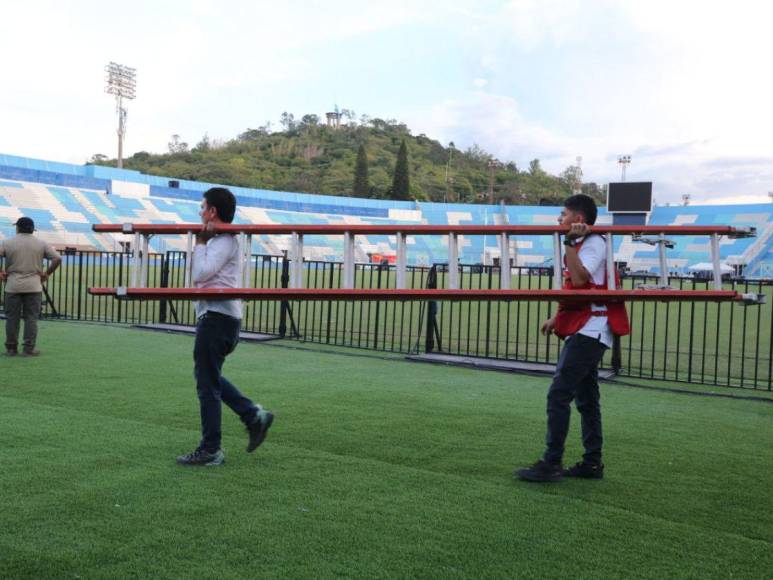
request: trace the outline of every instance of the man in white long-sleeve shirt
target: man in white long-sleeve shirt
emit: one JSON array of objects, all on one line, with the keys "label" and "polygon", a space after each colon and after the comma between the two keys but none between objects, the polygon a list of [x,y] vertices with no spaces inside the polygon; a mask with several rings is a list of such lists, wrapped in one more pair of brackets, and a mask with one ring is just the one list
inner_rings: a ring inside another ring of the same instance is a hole
[{"label": "man in white long-sleeve shirt", "polygon": [[[247,451],[252,452],[262,443],[273,420],[273,414],[254,403],[242,393],[221,374],[224,359],[235,349],[238,342],[242,315],[241,300],[202,300],[195,303],[197,321],[194,351],[195,375],[200,408],[202,438],[198,447],[192,452],[177,458],[178,464],[199,466],[214,466],[224,463],[224,454],[221,448],[221,414],[223,402],[238,415],[246,427],[249,438]],[[233,222],[237,200],[226,188],[211,188],[204,193],[200,212],[203,228],[197,236],[192,265],[192,278],[196,288],[239,288],[239,266],[240,254],[237,240],[232,234],[216,234],[217,226]]]}]

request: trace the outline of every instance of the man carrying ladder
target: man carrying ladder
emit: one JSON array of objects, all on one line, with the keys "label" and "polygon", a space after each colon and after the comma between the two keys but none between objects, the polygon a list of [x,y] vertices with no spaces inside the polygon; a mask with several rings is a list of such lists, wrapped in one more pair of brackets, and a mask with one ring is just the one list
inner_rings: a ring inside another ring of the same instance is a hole
[{"label": "man carrying ladder", "polygon": [[[599,479],[603,477],[604,466],[602,462],[602,427],[598,378],[598,367],[606,349],[612,346],[613,334],[626,335],[631,331],[623,303],[594,304],[584,303],[559,303],[557,314],[543,323],[541,330],[544,335],[556,334],[565,341],[547,397],[547,425],[546,450],[542,458],[530,467],[517,470],[515,475],[524,480],[536,482],[557,482],[565,476]],[[571,227],[564,240],[565,251],[563,274],[563,290],[607,289],[606,239],[600,235],[591,235],[591,226],[596,222],[597,208],[592,198],[582,193],[567,198],[559,219],[559,225]],[[585,451],[582,462],[564,471],[562,464],[564,447],[569,427],[572,400],[576,401],[577,408],[581,416],[582,436]]]}]

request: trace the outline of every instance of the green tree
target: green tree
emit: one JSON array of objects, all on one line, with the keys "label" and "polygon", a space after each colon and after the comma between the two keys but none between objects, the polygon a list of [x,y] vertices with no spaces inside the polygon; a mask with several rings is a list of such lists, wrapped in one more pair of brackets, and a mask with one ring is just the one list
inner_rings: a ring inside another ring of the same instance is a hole
[{"label": "green tree", "polygon": [[188,152],[188,143],[182,141],[179,135],[175,134],[171,136],[171,140],[168,144],[169,153],[173,154],[180,153],[184,153]]},{"label": "green tree", "polygon": [[[286,111],[274,131],[269,123],[257,128],[249,128],[225,142],[204,136],[199,143],[190,146],[178,135],[172,136],[166,152],[159,154],[140,152],[125,160],[125,167],[148,174],[281,191],[292,191],[331,195],[352,195],[360,144],[367,144],[367,194],[359,185],[356,195],[377,198],[445,200],[476,203],[488,186],[490,171],[487,165],[492,156],[478,145],[462,151],[449,142],[446,146],[424,134],[414,136],[406,125],[389,118],[356,117],[351,113],[349,123],[336,132],[320,124],[316,114],[295,115]],[[560,203],[571,191],[571,172],[564,171],[560,176],[547,174],[536,159],[521,172],[512,160],[494,173],[497,198],[515,204]],[[603,204],[604,195],[597,184],[584,182],[581,189]],[[96,155],[88,162],[115,167],[116,160]],[[405,148],[400,170],[396,167],[401,144]],[[395,182],[396,172],[399,181],[410,179],[406,186]],[[410,148],[410,166],[407,161],[407,148]]]},{"label": "green tree", "polygon": [[87,162],[87,164],[106,164],[109,160],[107,156],[103,154],[94,154]]},{"label": "green tree", "polygon": [[540,163],[539,159],[533,159],[529,164],[529,173],[534,176],[544,173]]},{"label": "green tree", "polygon": [[397,156],[391,192],[392,199],[402,200],[406,200],[410,199],[410,181],[409,174],[408,155],[406,141],[402,140]]},{"label": "green tree", "polygon": [[211,150],[212,146],[211,140],[206,133],[205,133],[200,142],[196,144],[192,151],[201,152],[207,152]]},{"label": "green tree", "polygon": [[368,160],[364,145],[360,144],[357,155],[355,166],[353,189],[353,195],[356,197],[368,197],[370,188],[368,173]]},{"label": "green tree", "polygon": [[294,132],[296,129],[297,124],[295,120],[294,115],[285,111],[282,114],[280,118],[280,123],[285,131],[289,133]]}]

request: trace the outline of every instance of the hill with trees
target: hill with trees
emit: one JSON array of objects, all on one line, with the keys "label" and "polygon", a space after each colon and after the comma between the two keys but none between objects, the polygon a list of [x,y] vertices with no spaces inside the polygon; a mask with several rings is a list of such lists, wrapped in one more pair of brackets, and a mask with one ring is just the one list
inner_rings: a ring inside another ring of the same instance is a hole
[{"label": "hill with trees", "polygon": [[[206,135],[192,147],[177,135],[172,136],[166,153],[137,152],[124,161],[124,167],[148,174],[263,189],[333,195],[443,202],[486,203],[492,186],[494,203],[541,205],[557,205],[572,192],[577,180],[578,168],[571,165],[558,176],[550,175],[542,169],[538,159],[533,159],[523,171],[513,162],[501,162],[476,145],[464,150],[458,150],[452,142],[445,146],[424,134],[413,135],[407,126],[396,121],[362,116],[358,119],[346,109],[342,114],[345,122],[336,127],[323,124],[317,115],[307,114],[297,120],[291,113],[283,113],[280,122],[281,130],[272,130],[271,122],[256,129],[248,129],[231,140],[213,141]],[[603,203],[603,194],[596,183],[584,183],[581,190]],[[89,163],[115,166],[116,162],[103,155],[94,155]]]}]

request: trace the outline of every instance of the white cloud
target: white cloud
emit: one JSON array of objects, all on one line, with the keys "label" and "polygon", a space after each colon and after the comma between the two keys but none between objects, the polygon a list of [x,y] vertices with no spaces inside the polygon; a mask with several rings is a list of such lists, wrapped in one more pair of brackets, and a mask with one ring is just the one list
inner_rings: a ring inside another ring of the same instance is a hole
[{"label": "white cloud", "polygon": [[579,0],[510,0],[495,16],[497,22],[501,22],[501,28],[523,51],[531,52],[546,44],[555,47],[560,47],[585,40],[589,31],[582,26],[584,12],[588,11],[587,4]]},{"label": "white cloud", "polygon": [[510,97],[478,91],[471,94],[469,99],[465,101],[448,100],[434,107],[427,116],[419,115],[410,120],[409,126],[415,126],[417,131],[434,136],[443,142],[454,141],[458,147],[468,147],[475,143],[479,144],[501,159],[526,162],[535,156],[546,158],[553,158],[566,155],[565,146],[562,141],[540,126],[527,122],[520,113],[517,102]]},{"label": "white cloud", "polygon": [[[536,156],[550,172],[559,172],[581,155],[586,179],[603,182],[618,178],[617,154],[633,154],[629,178],[654,180],[658,200],[677,201],[684,192],[696,199],[731,199],[733,194],[763,198],[773,189],[773,161],[771,155],[773,75],[768,73],[773,52],[773,4],[743,0],[730,3],[662,0],[595,0],[516,0],[494,3],[453,0],[442,5],[404,1],[362,3],[354,0],[271,2],[267,1],[205,0],[158,2],[138,0],[116,17],[115,4],[99,0],[7,2],[0,20],[0,51],[4,56],[0,97],[0,152],[82,163],[92,153],[115,151],[114,101],[103,92],[103,66],[111,59],[138,68],[138,99],[130,104],[126,151],[163,151],[172,132],[194,144],[206,131],[213,138],[226,138],[278,116],[280,106],[327,106],[332,84],[340,97],[369,84],[359,97],[358,112],[405,120],[413,130],[465,148],[476,143],[504,160],[513,160],[523,167]],[[429,67],[419,58],[390,67],[389,51],[373,56],[374,68],[367,80],[347,73],[346,62],[326,69],[327,48],[343,47],[339,55],[393,31],[390,41],[414,38],[432,57],[434,49],[450,57]],[[445,97],[432,105],[416,104],[422,88],[395,83],[394,71],[405,68],[416,79],[427,73]],[[376,111],[369,99],[387,94],[388,110]],[[340,77],[325,86],[330,70],[340,71]],[[34,33],[18,23],[34,23]]]},{"label": "white cloud", "polygon": [[[179,133],[194,143],[207,131],[211,137],[232,137],[238,132],[278,115],[278,111],[261,109],[262,102],[302,83],[311,84],[319,74],[318,47],[347,41],[411,23],[425,22],[432,17],[428,8],[403,0],[387,3],[365,3],[343,0],[332,3],[296,1],[279,3],[263,0],[252,2],[234,1],[157,2],[138,0],[118,12],[116,3],[88,0],[61,3],[50,0],[35,0],[5,4],[0,22],[0,51],[4,56],[0,97],[0,152],[81,163],[95,152],[111,154],[115,149],[115,104],[104,92],[104,65],[112,60],[137,68],[137,100],[130,102],[126,154],[139,150],[164,151],[170,134]],[[34,23],[33,31],[19,23]]]},{"label": "white cloud", "polygon": [[645,144],[633,150],[626,149],[623,139],[616,135],[570,136],[560,134],[524,118],[516,101],[510,97],[478,91],[464,101],[448,101],[436,106],[428,116],[417,116],[408,123],[422,132],[435,136],[445,143],[452,141],[462,149],[477,143],[502,160],[515,162],[524,169],[532,158],[539,158],[546,170],[556,174],[575,162],[576,156],[582,156],[585,179],[602,183],[619,180],[618,154],[631,153],[633,160],[627,171],[628,180],[653,180],[656,198],[662,202],[678,202],[683,193],[691,193],[695,202],[714,198],[737,199],[734,203],[743,203],[747,200],[768,201],[767,191],[773,190],[773,157],[717,156],[715,143],[710,140],[686,142],[662,142]]},{"label": "white cloud", "polygon": [[[771,155],[773,75],[767,74],[773,43],[768,24],[773,21],[773,4],[741,0],[734,3],[653,1],[597,2],[514,0],[480,18],[470,35],[471,51],[479,51],[479,70],[487,72],[485,90],[439,103],[421,125],[424,132],[465,145],[477,143],[501,158],[515,160],[521,166],[538,156],[549,171],[559,172],[581,154],[586,178],[603,183],[620,177],[616,157],[624,152],[634,155],[628,178],[654,180],[657,196],[664,201],[678,201],[683,193],[691,193],[694,199],[753,199],[767,201],[767,192],[773,189],[773,159]],[[416,113],[414,123],[422,123],[422,116]]]}]

